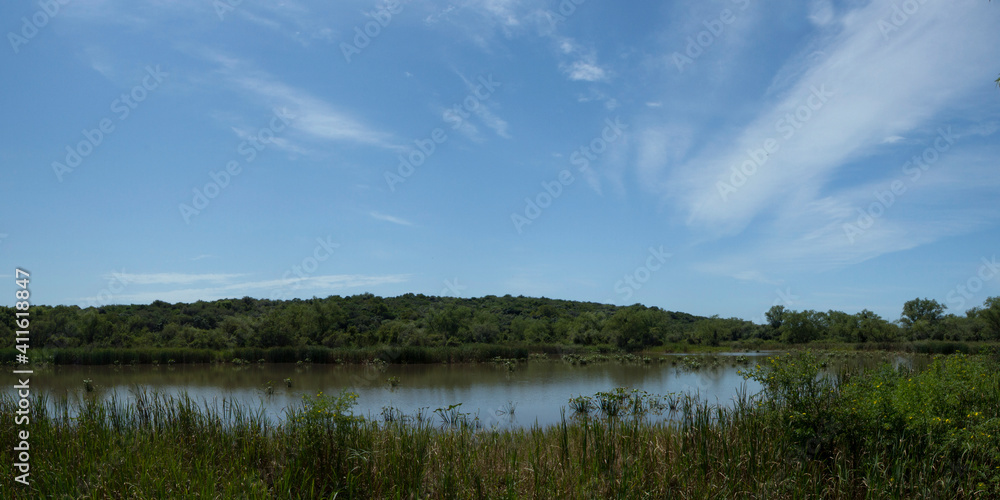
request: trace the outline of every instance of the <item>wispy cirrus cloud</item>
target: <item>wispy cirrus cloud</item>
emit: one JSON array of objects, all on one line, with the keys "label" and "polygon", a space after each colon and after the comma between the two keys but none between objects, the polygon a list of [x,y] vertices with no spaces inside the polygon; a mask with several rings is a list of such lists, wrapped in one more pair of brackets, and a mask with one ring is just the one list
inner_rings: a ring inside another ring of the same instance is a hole
[{"label": "wispy cirrus cloud", "polygon": [[[829,40],[823,51],[830,56],[819,62],[799,61],[809,66],[792,71],[803,75],[790,90],[779,96],[730,141],[731,147],[701,156],[678,170],[678,182],[695,189],[682,202],[687,206],[691,224],[721,227],[736,232],[775,203],[789,198],[774,195],[784,192],[789,183],[815,192],[826,182],[827,175],[860,155],[869,155],[885,137],[901,135],[927,125],[933,126],[932,120],[954,96],[975,83],[974,61],[981,56],[967,47],[981,44],[953,34],[967,23],[975,22],[969,11],[958,11],[944,5],[928,4],[903,27],[910,33],[885,42],[877,29],[878,22],[893,11],[889,2],[873,2],[848,16],[843,34]],[[726,202],[720,198],[717,182],[728,179],[732,165],[739,165],[747,159],[747,150],[758,149],[769,138],[781,140],[780,151]],[[809,105],[816,88],[829,92],[830,105],[817,110],[807,109],[798,116],[813,115],[807,120],[787,120],[788,116]],[[964,52],[949,59],[947,69],[919,63],[929,57],[943,56]]]},{"label": "wispy cirrus cloud", "polygon": [[521,2],[518,0],[471,0],[470,5],[481,9],[490,14],[493,19],[501,25],[507,27],[513,27],[521,24],[519,17],[515,10]]},{"label": "wispy cirrus cloud", "polygon": [[221,23],[247,22],[261,28],[274,31],[307,47],[314,40],[334,42],[332,26],[338,17],[325,11],[322,4],[308,4],[295,0],[285,0],[278,2],[263,0],[251,0],[206,2],[199,0],[89,0],[74,2],[74,9],[67,9],[60,17],[124,26],[128,29],[143,30],[168,20],[182,20],[188,26],[203,29],[217,29]]},{"label": "wispy cirrus cloud", "polygon": [[597,65],[595,61],[591,60],[578,60],[569,64],[563,65],[562,68],[570,80],[576,81],[597,82],[602,81],[606,79],[606,74],[605,70]]},{"label": "wispy cirrus cloud", "polygon": [[[553,42],[554,52],[559,70],[570,80],[594,83],[607,81],[611,75],[610,70],[599,63],[595,51],[582,46],[572,38],[560,34],[558,10],[558,4],[543,5],[519,0],[467,0],[456,5],[452,4],[425,17],[425,24],[434,25],[446,20],[463,31],[467,37],[485,50],[493,50],[493,46],[518,37],[536,37]],[[496,33],[503,33],[499,38]]]},{"label": "wispy cirrus cloud", "polygon": [[291,127],[314,140],[348,142],[396,150],[402,149],[392,142],[390,134],[373,129],[348,113],[338,109],[333,105],[304,91],[282,82],[268,73],[254,68],[249,63],[238,59],[217,54],[212,58],[220,65],[219,73],[227,80],[269,108],[286,108],[293,118]]},{"label": "wispy cirrus cloud", "polygon": [[[169,302],[193,302],[199,300],[214,300],[247,296],[263,297],[275,290],[297,290],[303,295],[327,293],[350,289],[375,287],[390,284],[405,283],[411,276],[407,274],[377,275],[347,274],[311,276],[257,281],[231,282],[237,277],[247,276],[243,274],[229,275],[189,275],[178,273],[157,273],[153,274],[118,274],[129,286],[124,293],[114,294],[114,303],[149,303],[156,300],[163,300]],[[223,283],[215,286],[162,289],[154,291],[134,291],[133,285],[189,285],[200,281]],[[95,302],[99,297],[85,297],[78,299],[84,302]]]},{"label": "wispy cirrus cloud", "polygon": [[570,81],[597,82],[603,82],[609,80],[610,72],[599,64],[596,52],[593,48],[586,48],[571,37],[552,34],[552,38],[556,43],[558,56],[561,61],[558,66]]},{"label": "wispy cirrus cloud", "polygon": [[422,18],[426,26],[438,27],[445,26],[456,31],[465,39],[470,41],[483,50],[490,51],[495,48],[496,40],[508,39],[523,32],[525,9],[521,7],[521,0],[464,0],[450,3],[446,7],[428,6],[429,13]]},{"label": "wispy cirrus cloud", "polygon": [[245,274],[220,274],[216,273],[210,274],[165,273],[116,273],[118,274],[104,276],[105,279],[115,277],[132,284],[147,285],[187,285],[200,282],[212,282],[217,283],[228,282],[234,279],[246,276]]},{"label": "wispy cirrus cloud", "polygon": [[[696,142],[715,145],[686,154],[690,141],[664,147],[664,142],[691,124],[664,122],[650,126],[640,135],[638,177],[684,215],[688,228],[711,239],[738,235],[757,240],[723,262],[705,266],[734,276],[750,271],[756,276],[798,268],[824,269],[847,265],[890,252],[910,248],[974,228],[995,217],[957,202],[947,211],[929,209],[945,200],[955,202],[996,182],[997,174],[984,171],[980,162],[992,153],[981,144],[959,142],[933,167],[940,182],[920,181],[866,239],[853,242],[844,237],[843,224],[857,217],[856,209],[871,204],[873,189],[883,189],[900,174],[900,161],[890,161],[864,176],[846,180],[840,173],[862,160],[921,153],[956,117],[950,107],[981,85],[984,73],[980,67],[990,49],[1000,38],[981,40],[990,19],[980,15],[970,1],[957,8],[948,4],[926,3],[890,36],[884,36],[879,24],[895,12],[890,1],[874,1],[836,17],[824,2],[814,2],[813,21],[840,25],[838,33],[819,35],[810,48],[816,57],[794,57],[781,69],[758,111],[742,127],[695,135]],[[734,169],[756,158],[749,175],[734,175]],[[779,147],[767,154],[761,149],[769,139]]]},{"label": "wispy cirrus cloud", "polygon": [[[499,90],[485,91],[481,79],[471,79],[455,69],[455,72],[463,82],[467,92],[466,97],[449,108],[440,107],[441,116],[444,120],[452,124],[452,127],[465,137],[475,142],[483,142],[484,138],[475,123],[479,123],[494,131],[497,136],[507,139],[511,138],[508,128],[508,122],[498,115],[499,104],[491,93]],[[469,107],[468,103],[470,98],[474,98],[475,105]],[[473,115],[479,120],[468,119]],[[489,75],[488,79],[492,80],[493,76]]]},{"label": "wispy cirrus cloud", "polygon": [[368,214],[372,217],[377,220],[388,222],[395,224],[406,226],[413,226],[414,224],[407,220],[397,217],[376,212],[373,211]]}]

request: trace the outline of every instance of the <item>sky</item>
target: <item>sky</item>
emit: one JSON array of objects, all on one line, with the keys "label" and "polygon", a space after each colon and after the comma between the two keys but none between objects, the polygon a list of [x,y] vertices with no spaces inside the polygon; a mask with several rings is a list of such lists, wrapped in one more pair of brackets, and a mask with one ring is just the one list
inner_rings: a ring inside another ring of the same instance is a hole
[{"label": "sky", "polygon": [[637,303],[706,316],[738,317],[759,322],[773,304],[796,310],[871,311],[898,320],[904,302],[920,296],[937,300],[958,316],[1000,292],[1000,211],[997,206],[1000,178],[999,6],[982,0],[829,0],[612,2],[604,0],[308,1],[208,0],[44,0],[0,5],[3,116],[0,122],[0,275],[3,305],[14,305],[15,269],[29,271],[32,303],[90,306],[250,297],[277,299],[415,293],[469,297],[510,294],[628,305]]}]

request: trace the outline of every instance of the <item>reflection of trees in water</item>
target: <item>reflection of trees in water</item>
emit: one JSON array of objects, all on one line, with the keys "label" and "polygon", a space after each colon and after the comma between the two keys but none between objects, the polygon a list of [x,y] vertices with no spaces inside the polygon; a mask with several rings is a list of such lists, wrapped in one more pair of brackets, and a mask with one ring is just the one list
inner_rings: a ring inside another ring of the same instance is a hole
[{"label": "reflection of trees in water", "polygon": [[[559,408],[567,406],[569,398],[624,387],[662,395],[683,392],[691,393],[710,403],[728,404],[744,384],[751,393],[758,391],[752,381],[745,381],[739,372],[767,359],[767,355],[671,355],[630,363],[608,361],[571,364],[557,359],[521,361],[511,364],[497,363],[413,365],[309,365],[249,363],[237,369],[230,363],[220,365],[134,366],[59,366],[47,368],[37,381],[37,388],[55,398],[65,396],[73,402],[84,396],[83,380],[90,378],[99,398],[114,394],[127,399],[133,386],[175,395],[185,392],[198,401],[233,397],[253,407],[265,404],[270,415],[279,417],[286,406],[301,403],[302,395],[319,391],[334,393],[348,388],[360,394],[359,413],[378,415],[383,405],[392,404],[407,412],[429,405],[435,408],[464,402],[466,411],[479,411],[480,418],[494,420],[503,426],[531,425],[538,417],[543,424],[558,417]],[[875,353],[820,353],[826,371],[832,376],[844,369],[873,367],[886,361],[922,369],[930,356]],[[516,419],[506,413],[496,416],[506,402],[516,404]],[[266,398],[261,395],[270,380],[273,394]],[[290,388],[284,379],[294,379]]]}]

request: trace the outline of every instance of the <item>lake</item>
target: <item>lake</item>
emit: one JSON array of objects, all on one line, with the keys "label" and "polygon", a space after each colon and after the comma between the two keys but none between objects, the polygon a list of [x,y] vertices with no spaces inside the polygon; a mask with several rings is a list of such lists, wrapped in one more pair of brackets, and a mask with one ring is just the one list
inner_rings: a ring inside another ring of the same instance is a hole
[{"label": "lake", "polygon": [[[67,397],[72,404],[86,395],[84,379],[90,379],[97,397],[131,400],[137,388],[174,396],[185,392],[200,403],[220,406],[223,398],[261,409],[271,420],[282,421],[286,407],[301,404],[304,394],[336,394],[346,389],[359,394],[354,414],[379,420],[384,407],[393,407],[410,416],[420,412],[440,422],[433,410],[461,403],[460,411],[477,417],[483,427],[523,427],[559,423],[561,409],[567,407],[569,398],[625,387],[647,391],[652,394],[689,393],[711,403],[729,404],[741,389],[753,395],[761,390],[759,383],[745,379],[738,373],[778,353],[742,353],[712,355],[667,355],[651,358],[649,363],[600,362],[583,365],[556,360],[535,360],[510,364],[498,363],[409,365],[250,364],[237,367],[231,364],[155,366],[52,366],[37,370],[29,382],[35,395],[41,390],[56,398]],[[830,358],[831,368],[843,363],[871,365],[883,360],[923,365],[927,357],[870,354]],[[6,393],[14,392],[9,384]]]}]

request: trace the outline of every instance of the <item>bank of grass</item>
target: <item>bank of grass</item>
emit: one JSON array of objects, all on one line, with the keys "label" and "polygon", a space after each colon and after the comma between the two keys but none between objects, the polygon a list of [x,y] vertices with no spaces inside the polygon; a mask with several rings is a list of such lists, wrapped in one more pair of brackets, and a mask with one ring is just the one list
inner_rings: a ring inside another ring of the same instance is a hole
[{"label": "bank of grass", "polygon": [[173,398],[139,393],[133,401],[85,399],[74,418],[67,402],[57,402],[52,413],[43,411],[45,401],[34,400],[31,422],[25,426],[14,425],[15,399],[0,397],[0,463],[16,463],[13,448],[18,430],[30,431],[31,487],[15,483],[9,469],[0,479],[6,498],[72,497],[103,498],[641,498],[996,498],[1000,493],[1000,373],[996,359],[955,355],[938,358],[922,373],[889,367],[839,375],[839,382],[819,376],[821,359],[809,352],[781,356],[745,374],[764,384],[763,398],[740,397],[733,407],[708,406],[686,396],[659,399],[659,409],[673,410],[672,419],[645,415],[655,397],[622,390],[575,399],[569,406],[591,410],[585,417],[568,415],[560,425],[519,430],[483,430],[455,410],[404,421],[398,414],[379,422],[352,417],[353,393],[311,396],[289,411],[283,424],[270,423],[257,409],[226,403],[200,404],[186,397]]}]

